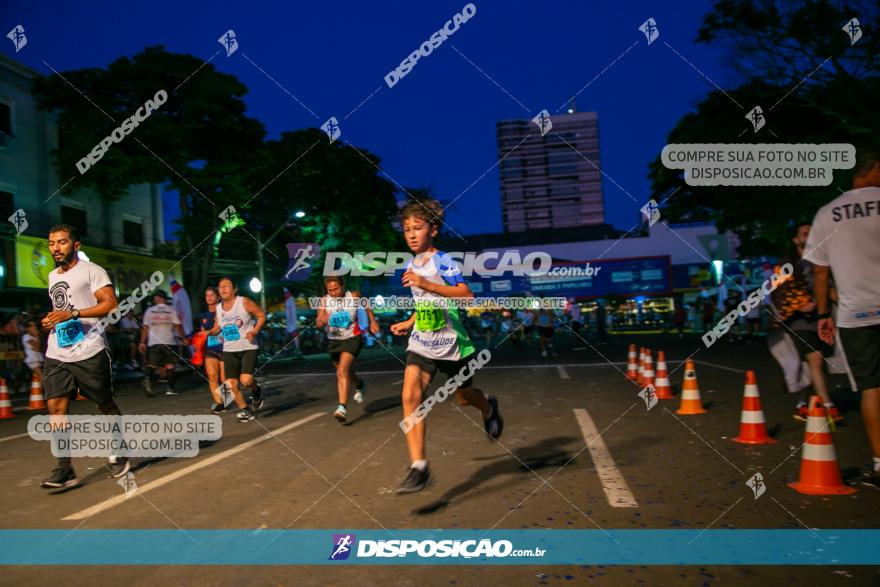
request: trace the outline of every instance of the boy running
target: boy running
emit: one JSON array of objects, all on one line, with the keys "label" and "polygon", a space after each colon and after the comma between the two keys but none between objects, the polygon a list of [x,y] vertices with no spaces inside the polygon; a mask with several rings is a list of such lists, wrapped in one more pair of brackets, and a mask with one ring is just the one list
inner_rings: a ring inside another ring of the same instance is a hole
[{"label": "boy running", "polygon": [[[439,304],[446,298],[468,298],[474,296],[462,278],[460,270],[455,264],[443,262],[444,254],[433,245],[443,219],[444,211],[440,203],[432,199],[422,199],[410,202],[401,209],[399,216],[405,240],[416,257],[408,264],[402,279],[403,286],[411,288],[417,310],[407,320],[392,325],[391,330],[396,335],[404,336],[410,333],[402,394],[404,420],[414,421],[410,417],[423,400],[425,391],[434,375],[440,370],[447,378],[457,374],[467,363],[467,358],[475,353],[475,348],[464,328],[456,308]],[[406,477],[398,488],[397,493],[417,492],[425,487],[430,478],[425,446],[426,429],[424,420],[418,420],[406,434],[406,438],[411,464]],[[499,412],[497,400],[474,388],[472,375],[455,391],[460,405],[472,405],[481,412],[487,434],[492,439],[500,438],[503,428],[503,421]]]},{"label": "boy running", "polygon": [[166,395],[178,395],[174,387],[176,363],[180,357],[177,351],[178,346],[175,337],[175,333],[183,339],[184,333],[179,319],[173,308],[167,304],[168,295],[163,290],[156,290],[153,294],[154,305],[146,310],[143,317],[139,348],[141,352],[146,352],[147,359],[142,383],[146,396],[152,397],[153,393],[151,381],[158,370],[159,378],[166,378],[167,384]]},{"label": "boy running", "polygon": [[[363,394],[365,383],[354,371],[354,363],[363,345],[362,331],[357,320],[358,309],[355,302],[360,299],[360,293],[356,291],[345,291],[343,278],[333,275],[324,279],[327,295],[322,300],[322,305],[318,310],[315,324],[318,329],[327,326],[328,350],[337,375],[338,406],[333,415],[342,424],[346,423],[349,392],[352,382],[356,381],[354,399],[358,403],[362,403],[364,398]],[[371,309],[367,308],[366,311],[369,322],[369,329],[374,335],[380,331]]]}]

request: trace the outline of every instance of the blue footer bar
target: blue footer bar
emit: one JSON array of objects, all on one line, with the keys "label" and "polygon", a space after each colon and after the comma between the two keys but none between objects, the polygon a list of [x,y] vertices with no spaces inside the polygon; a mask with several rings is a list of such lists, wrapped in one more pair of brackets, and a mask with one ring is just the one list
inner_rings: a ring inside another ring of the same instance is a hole
[{"label": "blue footer bar", "polygon": [[375,530],[371,529],[335,530],[74,530],[0,530],[0,565],[349,565],[356,564],[389,565],[632,565],[880,565],[880,530],[674,530]]}]

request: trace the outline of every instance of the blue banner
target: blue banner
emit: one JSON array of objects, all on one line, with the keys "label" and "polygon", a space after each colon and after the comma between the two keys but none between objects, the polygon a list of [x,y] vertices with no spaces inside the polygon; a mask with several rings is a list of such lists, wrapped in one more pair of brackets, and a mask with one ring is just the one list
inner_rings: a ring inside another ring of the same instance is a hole
[{"label": "blue banner", "polygon": [[163,530],[0,530],[0,565],[464,565],[880,565],[880,530],[827,529],[823,530],[537,530],[299,530],[209,530],[197,529]]}]

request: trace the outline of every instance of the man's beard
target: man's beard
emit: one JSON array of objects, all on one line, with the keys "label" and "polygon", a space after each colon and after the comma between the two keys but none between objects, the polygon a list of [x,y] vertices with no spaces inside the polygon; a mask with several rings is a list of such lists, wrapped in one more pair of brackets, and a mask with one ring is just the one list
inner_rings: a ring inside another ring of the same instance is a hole
[{"label": "man's beard", "polygon": [[76,254],[76,250],[72,250],[70,253],[60,260],[55,260],[55,264],[56,268],[61,267],[68,267],[74,258]]}]

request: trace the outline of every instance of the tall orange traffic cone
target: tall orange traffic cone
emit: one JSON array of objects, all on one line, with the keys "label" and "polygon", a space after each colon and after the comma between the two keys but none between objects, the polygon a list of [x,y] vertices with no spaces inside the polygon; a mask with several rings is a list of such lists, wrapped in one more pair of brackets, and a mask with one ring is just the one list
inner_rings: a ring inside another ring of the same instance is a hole
[{"label": "tall orange traffic cone", "polygon": [[805,443],[803,447],[799,481],[787,484],[800,493],[810,495],[838,495],[855,493],[856,489],[843,484],[837,462],[831,434],[828,427],[829,422],[819,396],[811,396],[805,434]]},{"label": "tall orange traffic cone", "polygon": [[731,439],[736,442],[748,444],[772,444],[778,442],[768,435],[764,415],[762,410],[755,372],[750,370],[746,374],[742,409],[739,436]]},{"label": "tall orange traffic cone", "polygon": [[643,380],[640,387],[646,387],[649,385],[653,386],[655,382],[655,374],[653,365],[652,352],[650,349],[646,349],[644,367],[644,371]]},{"label": "tall orange traffic cone", "polygon": [[686,359],[684,379],[682,387],[681,400],[680,408],[675,413],[682,415],[702,414],[707,412],[702,405],[693,360]]},{"label": "tall orange traffic cone", "polygon": [[31,410],[35,410],[46,409],[47,406],[44,398],[42,386],[40,378],[35,373],[32,378],[28,409]]},{"label": "tall orange traffic cone", "polygon": [[627,373],[627,377],[633,381],[637,381],[638,377],[638,367],[636,349],[636,344],[630,344],[628,352]]},{"label": "tall orange traffic cone", "polygon": [[657,369],[656,378],[654,384],[656,396],[660,399],[670,399],[674,398],[668,377],[668,371],[665,358],[665,354],[662,350],[658,351],[657,362]]},{"label": "tall orange traffic cone", "polygon": [[11,401],[8,391],[7,385],[4,379],[0,377],[0,419],[5,419],[14,418],[15,414],[13,413]]},{"label": "tall orange traffic cone", "polygon": [[645,347],[640,347],[639,356],[639,363],[638,367],[637,380],[636,380],[640,387],[644,387],[643,381],[644,377],[644,369],[645,351]]}]

